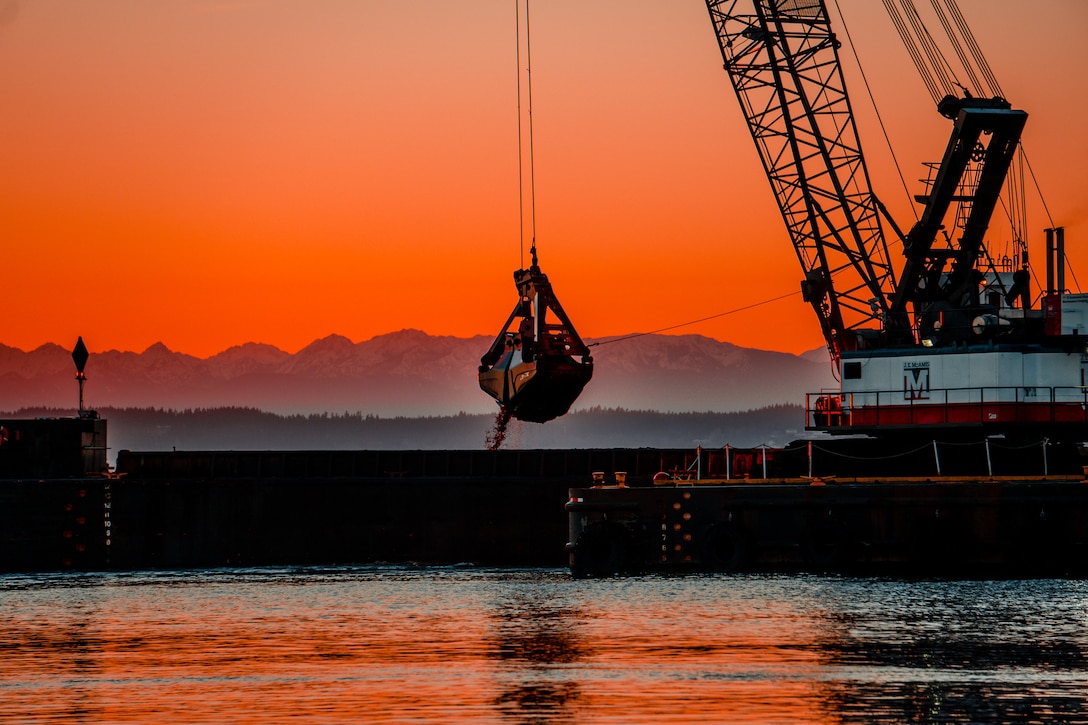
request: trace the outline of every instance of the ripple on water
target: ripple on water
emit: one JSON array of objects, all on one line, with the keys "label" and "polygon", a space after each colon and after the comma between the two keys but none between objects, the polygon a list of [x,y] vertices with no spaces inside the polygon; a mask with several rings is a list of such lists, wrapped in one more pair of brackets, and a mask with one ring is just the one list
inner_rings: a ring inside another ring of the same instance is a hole
[{"label": "ripple on water", "polygon": [[1088,722],[1088,586],[1079,581],[913,581],[797,576],[656,576],[574,581],[564,571],[380,566],[371,567],[247,569],[0,577],[0,595],[6,615],[0,623],[0,719],[34,723],[89,722],[266,722],[290,718],[299,723],[380,722],[981,722]]}]

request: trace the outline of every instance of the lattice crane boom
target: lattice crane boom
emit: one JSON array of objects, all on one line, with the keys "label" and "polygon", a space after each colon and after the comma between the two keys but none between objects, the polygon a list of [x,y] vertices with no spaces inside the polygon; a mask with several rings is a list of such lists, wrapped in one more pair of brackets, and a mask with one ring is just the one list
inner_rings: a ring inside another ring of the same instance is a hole
[{"label": "lattice crane boom", "polygon": [[897,289],[879,216],[879,204],[873,195],[838,57],[838,47],[823,0],[706,0],[725,65],[805,276],[801,284],[804,299],[814,307],[832,358],[878,337],[887,318],[889,301]]},{"label": "lattice crane boom", "polygon": [[[953,124],[941,163],[927,164],[932,172],[924,192],[914,198],[924,207],[919,221],[904,235],[872,193],[825,0],[705,0],[727,71],[803,271],[802,293],[816,312],[839,379],[839,391],[811,394],[806,401],[807,430],[931,441],[935,431],[954,431],[965,438],[1042,436],[1047,439],[1085,440],[1088,428],[1084,334],[1088,326],[1088,295],[1066,293],[1062,279],[1064,236],[1060,228],[1048,230],[1047,287],[1041,309],[1033,309],[1026,247],[996,263],[984,245],[984,236],[1018,150],[1027,114],[1011,107],[990,78],[987,98],[974,96],[947,69],[912,0],[883,0],[893,18],[909,17],[911,33],[896,25],[908,47],[920,37],[939,80],[928,83],[939,113]],[[986,68],[954,0],[933,0],[933,6],[960,58],[970,57]],[[884,221],[902,243],[902,272],[894,275],[882,229]]]}]

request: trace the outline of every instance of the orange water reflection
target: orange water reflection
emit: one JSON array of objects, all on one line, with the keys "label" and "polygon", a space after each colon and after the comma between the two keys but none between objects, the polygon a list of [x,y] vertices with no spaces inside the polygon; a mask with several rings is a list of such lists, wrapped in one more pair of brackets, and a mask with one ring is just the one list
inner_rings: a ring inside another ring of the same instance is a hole
[{"label": "orange water reflection", "polygon": [[368,569],[202,572],[0,579],[6,617],[0,623],[0,720],[35,723],[260,722],[342,723],[469,722],[585,723],[676,722],[962,722],[1019,717],[1073,722],[1088,702],[1088,624],[1084,619],[1086,587],[1076,582],[1032,584],[920,584],[801,578],[654,578],[577,582],[558,571]]},{"label": "orange water reflection", "polygon": [[661,722],[721,721],[742,722],[825,722],[819,689],[804,674],[818,670],[821,658],[811,618],[792,610],[792,605],[757,597],[746,610],[724,610],[707,601],[629,601],[624,592],[639,593],[647,581],[594,583],[604,596],[569,605],[546,588],[522,590],[492,611],[495,644],[504,665],[495,674],[504,691],[498,702],[510,716],[547,717],[548,722],[568,721]]}]

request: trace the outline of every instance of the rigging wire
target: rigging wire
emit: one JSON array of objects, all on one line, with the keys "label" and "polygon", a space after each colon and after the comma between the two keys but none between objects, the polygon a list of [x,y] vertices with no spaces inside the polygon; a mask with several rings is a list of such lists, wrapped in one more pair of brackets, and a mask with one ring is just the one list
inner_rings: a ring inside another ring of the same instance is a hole
[{"label": "rigging wire", "polygon": [[[1030,177],[1051,229],[1055,226],[1047,204],[1021,140],[1012,166],[1009,195],[1009,209],[1005,209],[1020,245],[1026,249],[1027,229],[1027,189],[1026,176]],[[988,87],[985,94],[1004,99],[1005,94],[977,42],[955,0],[944,0],[950,16]],[[951,30],[946,25],[946,30],[967,72],[973,76],[973,71]],[[944,22],[944,18],[938,6],[939,0],[930,0]],[[980,83],[977,92],[984,94]],[[1078,285],[1075,274],[1070,270],[1074,280]]]},{"label": "rigging wire", "polygon": [[[1020,149],[1023,155],[1023,164],[1031,178],[1034,187],[1048,221],[1049,228],[1053,228],[1056,226],[1037,178],[1028,156],[1021,141]],[[1077,289],[1081,289],[1075,271],[1069,261],[1068,257],[1064,256],[1062,261],[1066,264],[1066,268],[1072,277]],[[1036,283],[1038,286],[1038,279]]]},{"label": "rigging wire", "polygon": [[[1032,180],[1034,186],[1039,197],[1045,214],[1052,229],[1055,225],[1047,204],[1042,192],[1040,185],[1035,174],[1025,150],[1024,152],[1024,163]],[[1023,149],[1023,145],[1021,141],[1021,149]]]},{"label": "rigging wire", "polygon": [[953,47],[954,51],[971,83],[976,95],[983,96],[984,92],[972,65],[967,56],[962,45],[957,39],[948,18],[940,4],[939,0],[931,0],[932,7]]},{"label": "rigging wire", "polygon": [[985,58],[971,30],[958,6],[954,0],[946,0],[951,15],[972,54],[981,73],[987,80],[992,94],[1004,98],[1004,94],[995,76]]},{"label": "rigging wire", "polygon": [[919,76],[935,104],[941,100],[941,94],[932,77],[927,71],[926,65],[921,53],[903,18],[893,0],[882,0],[887,13],[898,33],[902,43],[915,66]]},{"label": "rigging wire", "polygon": [[[956,95],[957,88],[970,97],[968,89],[959,82],[953,69],[928,30],[912,0],[892,0],[881,0],[918,72],[919,76],[936,104],[944,97],[939,88],[943,86],[947,95]],[[929,0],[973,92],[977,95],[1005,99],[1004,92],[982,51],[956,0]],[[1017,244],[1024,251],[1027,247],[1027,180],[1029,176],[1051,229],[1055,225],[1040,185],[1021,141],[1019,149],[1010,169],[1008,199],[999,199]],[[845,28],[841,10],[835,0],[836,6]],[[869,86],[862,70],[867,90]],[[1076,275],[1071,272],[1076,284]]]},{"label": "rigging wire", "polygon": [[1069,263],[1068,257],[1063,253],[1063,260],[1065,263],[1067,271],[1069,272],[1073,279],[1074,284],[1079,291],[1081,289],[1080,285],[1073,268]]},{"label": "rigging wire", "polygon": [[856,63],[883,135],[904,192],[916,221],[918,220],[918,212],[913,204],[907,184],[882,116],[875,100],[868,78],[862,65],[855,46],[841,10],[838,0],[833,0],[837,12],[847,40]]},{"label": "rigging wire", "polygon": [[917,37],[930,63],[929,70],[936,76],[936,80],[941,86],[945,95],[954,95],[956,88],[964,88],[956,77],[954,72],[929,32],[915,6],[913,0],[900,0],[909,22],[914,29]]},{"label": "rigging wire", "polygon": [[1019,206],[1019,213],[1017,233],[1020,239],[1027,239],[1028,220],[1027,191],[1024,175],[1024,165],[1025,153],[1022,146],[1018,142],[1016,155],[1012,165],[1015,176],[1015,186],[1016,200]]},{"label": "rigging wire", "polygon": [[[517,83],[517,101],[518,185],[519,217],[519,266],[524,269],[525,203],[524,160],[524,141],[522,135],[523,118],[522,111],[521,25],[520,16],[521,0],[515,0],[515,20]],[[529,220],[531,235],[531,248],[533,263],[536,264],[535,181],[535,171],[533,145],[530,16],[529,0],[525,0],[526,69],[528,136],[529,156],[528,161],[529,187]]]},{"label": "rigging wire", "polygon": [[535,207],[535,168],[533,122],[532,88],[531,67],[531,41],[530,18],[530,0],[525,0],[526,6],[526,69],[528,100],[529,163],[530,185],[530,213],[531,235],[531,249],[533,265],[536,263],[536,230]]},{"label": "rigging wire", "polygon": [[518,191],[519,213],[519,268],[524,269],[524,192],[522,150],[523,141],[521,132],[522,122],[521,99],[520,22],[520,0],[515,0],[515,29],[516,51],[517,91],[517,129],[518,159]]},{"label": "rigging wire", "polygon": [[599,346],[659,333],[704,322],[748,310],[801,294],[799,290],[794,292],[788,293],[723,312],[697,319],[645,332],[635,333],[610,340],[591,343],[588,347]]}]

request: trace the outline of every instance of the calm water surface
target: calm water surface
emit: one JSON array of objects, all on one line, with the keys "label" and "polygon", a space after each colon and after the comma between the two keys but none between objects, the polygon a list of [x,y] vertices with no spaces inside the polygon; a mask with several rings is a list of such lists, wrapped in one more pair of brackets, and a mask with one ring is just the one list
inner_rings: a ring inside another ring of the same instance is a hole
[{"label": "calm water surface", "polygon": [[773,576],[648,577],[573,582],[563,570],[367,568],[232,570],[0,577],[0,721],[26,723],[276,722],[329,723],[509,722],[514,723],[719,723],[1088,722],[1088,581],[944,582]]}]

